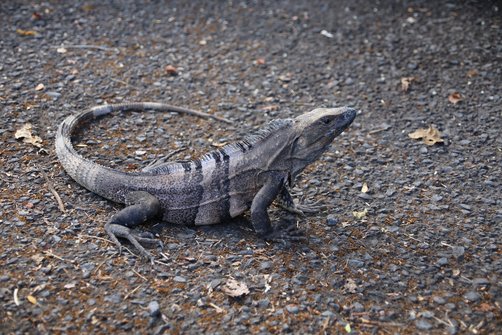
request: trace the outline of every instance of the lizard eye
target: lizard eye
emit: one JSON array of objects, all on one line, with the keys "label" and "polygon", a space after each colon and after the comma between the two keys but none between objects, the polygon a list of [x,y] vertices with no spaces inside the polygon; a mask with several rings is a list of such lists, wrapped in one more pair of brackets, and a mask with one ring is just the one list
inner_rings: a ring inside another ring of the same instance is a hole
[{"label": "lizard eye", "polygon": [[322,117],[321,120],[321,122],[325,124],[325,125],[329,125],[331,123],[331,119],[328,117]]}]

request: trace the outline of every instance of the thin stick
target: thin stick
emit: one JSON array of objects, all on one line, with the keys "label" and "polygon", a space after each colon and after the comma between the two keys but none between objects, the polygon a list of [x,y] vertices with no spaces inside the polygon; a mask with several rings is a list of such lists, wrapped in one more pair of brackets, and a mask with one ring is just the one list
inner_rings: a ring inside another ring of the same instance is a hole
[{"label": "thin stick", "polygon": [[141,283],[140,285],[139,285],[134,289],[126,294],[126,295],[123,300],[126,300],[139,289],[142,285]]},{"label": "thin stick", "polygon": [[53,186],[48,177],[45,173],[44,171],[40,171],[46,182],[48,188],[55,198],[58,204],[59,210],[63,213],[67,212],[66,211],[63,203],[59,195]]},{"label": "thin stick", "polygon": [[95,49],[105,51],[111,50],[113,49],[108,47],[96,45],[89,45],[81,44],[79,45],[63,45],[56,48],[64,48],[83,49]]}]

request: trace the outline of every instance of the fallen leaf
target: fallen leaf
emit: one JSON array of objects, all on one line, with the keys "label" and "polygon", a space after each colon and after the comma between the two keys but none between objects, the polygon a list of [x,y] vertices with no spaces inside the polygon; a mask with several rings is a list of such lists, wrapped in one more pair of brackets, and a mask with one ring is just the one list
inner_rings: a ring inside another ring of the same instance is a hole
[{"label": "fallen leaf", "polygon": [[287,74],[280,75],[278,79],[283,82],[290,82],[292,77],[291,73],[285,73]]},{"label": "fallen leaf", "polygon": [[37,12],[33,12],[32,15],[32,19],[35,20],[41,20],[43,18],[41,14]]},{"label": "fallen leaf", "polygon": [[328,32],[329,31],[323,30],[319,33],[322,35],[328,38],[333,38],[334,36],[333,34]]},{"label": "fallen leaf", "polygon": [[279,106],[277,105],[268,105],[266,106],[265,106],[261,108],[260,109],[264,111],[275,111],[279,109]]},{"label": "fallen leaf", "polygon": [[463,98],[459,92],[452,92],[448,97],[449,102],[453,103],[451,104],[456,104],[463,100]]},{"label": "fallen leaf", "polygon": [[41,254],[36,254],[30,257],[32,258],[30,259],[34,260],[37,265],[40,265],[44,259],[44,256]]},{"label": "fallen leaf", "polygon": [[344,288],[350,293],[356,293],[357,285],[353,279],[352,278],[348,278],[346,281],[345,285],[344,283]]},{"label": "fallen leaf", "polygon": [[494,309],[495,308],[487,303],[482,303],[478,306],[478,310],[480,310],[480,311],[485,313],[490,311]]},{"label": "fallen leaf", "polygon": [[401,79],[401,88],[403,92],[407,92],[408,91],[411,84],[415,79],[415,77],[404,77],[402,78]]},{"label": "fallen leaf", "polygon": [[37,304],[37,302],[36,298],[31,295],[28,295],[27,298],[27,300],[31,303],[35,305]]},{"label": "fallen leaf", "polygon": [[474,69],[471,69],[467,72],[467,76],[470,78],[472,78],[478,75],[478,71]]},{"label": "fallen leaf", "polygon": [[20,29],[16,29],[16,33],[21,36],[33,36],[37,35],[37,32],[32,30],[26,30]]},{"label": "fallen leaf", "polygon": [[40,83],[41,84],[38,84],[35,88],[36,91],[40,91],[44,89],[45,88],[44,84]]},{"label": "fallen leaf", "polygon": [[218,306],[213,303],[209,303],[208,305],[214,308],[216,312],[216,313],[220,314],[225,312],[226,311],[222,308]]},{"label": "fallen leaf", "polygon": [[363,183],[361,190],[362,193],[366,193],[370,190],[369,189],[367,185],[367,183]]},{"label": "fallen leaf", "polygon": [[444,141],[445,140],[441,139],[441,134],[438,129],[435,128],[431,125],[428,129],[422,128],[415,131],[407,135],[411,138],[414,139],[418,139],[422,138],[424,143],[428,145],[433,145],[437,143],[443,143]]},{"label": "fallen leaf", "polygon": [[177,68],[172,65],[167,65],[165,68],[166,73],[170,75],[177,75],[178,73]]},{"label": "fallen leaf", "polygon": [[42,139],[38,136],[33,136],[31,132],[32,126],[29,122],[15,132],[15,138],[18,139],[23,139],[23,142],[26,143],[31,144],[39,148],[43,147],[42,146]]},{"label": "fallen leaf", "polygon": [[367,214],[368,210],[367,208],[362,211],[354,211],[352,212],[353,216],[357,219],[361,219],[365,217]]},{"label": "fallen leaf", "polygon": [[229,279],[222,288],[222,291],[226,294],[232,297],[239,297],[244,295],[249,294],[249,290],[246,284],[243,282],[236,281],[235,279]]},{"label": "fallen leaf", "polygon": [[14,302],[18,307],[20,304],[20,302],[18,294],[19,290],[18,288],[15,288],[13,294],[13,298]]},{"label": "fallen leaf", "polygon": [[95,6],[91,4],[85,4],[80,8],[84,11],[89,12],[95,9]]}]

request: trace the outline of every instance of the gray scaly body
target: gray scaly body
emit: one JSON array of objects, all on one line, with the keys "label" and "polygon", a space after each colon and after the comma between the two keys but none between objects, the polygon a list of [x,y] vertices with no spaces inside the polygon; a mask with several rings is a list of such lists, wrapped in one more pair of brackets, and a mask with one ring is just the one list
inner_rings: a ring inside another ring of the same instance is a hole
[{"label": "gray scaly body", "polygon": [[126,238],[145,256],[151,257],[141,244],[157,242],[153,238],[135,235],[130,228],[160,215],[165,222],[189,225],[205,225],[214,224],[238,216],[251,208],[251,221],[258,234],[273,239],[300,239],[300,233],[293,228],[283,231],[273,230],[266,209],[278,196],[292,208],[293,202],[288,190],[299,173],[309,164],[315,161],[328,147],[336,136],[349,126],[355,117],[357,111],[347,107],[327,109],[320,108],[291,119],[279,119],[271,122],[255,134],[243,140],[210,152],[199,159],[189,161],[160,163],[146,168],[139,172],[122,172],[100,165],[82,157],[74,149],[71,142],[72,133],[86,121],[117,111],[140,110],[171,111],[213,118],[222,121],[226,120],[204,113],[158,103],[128,103],[98,106],[66,118],[61,124],[56,135],[56,153],[63,167],[73,179],[89,190],[114,202],[126,204],[125,208],[112,216],[105,227],[112,240],[120,246],[117,237]]}]

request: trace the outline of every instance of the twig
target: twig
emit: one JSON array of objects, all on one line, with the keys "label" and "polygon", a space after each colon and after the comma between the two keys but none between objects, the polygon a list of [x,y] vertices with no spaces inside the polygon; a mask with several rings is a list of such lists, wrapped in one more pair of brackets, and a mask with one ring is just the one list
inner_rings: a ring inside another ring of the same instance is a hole
[{"label": "twig", "polygon": [[224,239],[221,239],[217,241],[210,247],[214,247],[221,243],[223,240]]},{"label": "twig", "polygon": [[108,78],[112,81],[117,82],[129,87],[133,88],[137,90],[139,90],[141,89],[136,86],[130,84],[125,81],[118,79],[112,78]]},{"label": "twig", "polygon": [[157,260],[154,260],[154,263],[160,264],[166,266],[170,266],[170,264]]},{"label": "twig", "polygon": [[146,281],[148,281],[148,279],[136,271],[137,270],[132,269],[132,270],[135,274],[141,278]]},{"label": "twig", "polygon": [[136,288],[126,294],[123,300],[125,300],[129,298],[129,296],[130,296],[136,292],[142,285],[138,285]]},{"label": "twig", "polygon": [[369,135],[377,134],[377,133],[385,131],[389,129],[391,127],[382,127],[384,128],[379,128],[368,132]]},{"label": "twig", "polygon": [[101,240],[109,243],[114,244],[114,242],[105,238],[99,237],[100,236],[95,236],[84,234],[80,234],[76,236],[79,237],[95,239]]},{"label": "twig", "polygon": [[43,251],[43,253],[49,256],[57,259],[64,262],[67,262],[77,267],[77,265],[75,265],[75,261],[73,260],[71,260],[65,259],[55,254],[50,250],[46,251]]},{"label": "twig", "polygon": [[59,195],[53,186],[48,177],[44,171],[40,171],[46,182],[48,188],[55,198],[58,204],[59,209],[62,213],[66,213],[65,208],[60,196]]},{"label": "twig", "polygon": [[94,273],[97,273],[98,271],[104,264],[108,259],[105,259],[104,261],[100,263],[96,269],[95,268]]},{"label": "twig", "polygon": [[[62,48],[85,49],[95,49],[105,51],[112,50],[112,48],[106,47],[105,46],[93,45],[80,44],[78,45],[63,45],[56,48]],[[115,49],[116,51],[116,48]]]},{"label": "twig", "polygon": [[170,261],[169,257],[164,252],[160,252],[160,255],[165,259],[169,261]]},{"label": "twig", "polygon": [[375,326],[385,327],[383,326],[394,327],[403,327],[404,325],[405,324],[390,322],[384,322],[369,320],[365,320],[361,323],[358,323],[358,325],[362,326],[366,325]]}]

